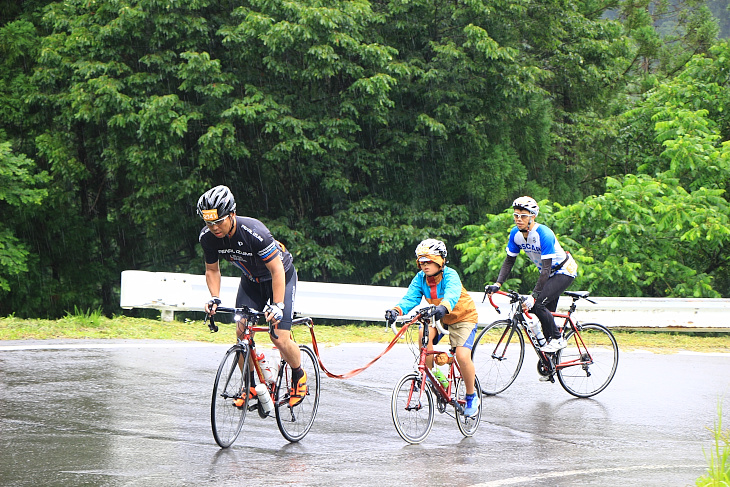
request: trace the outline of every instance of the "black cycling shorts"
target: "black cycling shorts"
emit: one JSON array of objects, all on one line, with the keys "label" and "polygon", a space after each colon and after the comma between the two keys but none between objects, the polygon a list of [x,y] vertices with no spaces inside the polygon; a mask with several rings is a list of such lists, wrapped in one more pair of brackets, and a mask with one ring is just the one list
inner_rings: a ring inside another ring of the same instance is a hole
[{"label": "black cycling shorts", "polygon": [[[236,299],[236,307],[248,306],[262,312],[267,304],[273,304],[273,290],[271,281],[259,282],[254,282],[243,276],[240,281],[239,287]],[[295,268],[292,265],[286,273],[286,281],[283,316],[276,328],[283,330],[291,330],[293,315],[293,305],[296,293],[297,275]]]}]

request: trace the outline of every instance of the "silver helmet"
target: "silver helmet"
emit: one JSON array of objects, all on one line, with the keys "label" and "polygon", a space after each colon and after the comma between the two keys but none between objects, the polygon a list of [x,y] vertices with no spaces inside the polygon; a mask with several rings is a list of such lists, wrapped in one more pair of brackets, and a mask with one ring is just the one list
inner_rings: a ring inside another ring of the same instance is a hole
[{"label": "silver helmet", "polygon": [[234,197],[229,188],[223,185],[219,185],[210,189],[200,196],[197,205],[197,212],[200,217],[207,222],[211,222],[219,220],[236,210],[236,205]]}]

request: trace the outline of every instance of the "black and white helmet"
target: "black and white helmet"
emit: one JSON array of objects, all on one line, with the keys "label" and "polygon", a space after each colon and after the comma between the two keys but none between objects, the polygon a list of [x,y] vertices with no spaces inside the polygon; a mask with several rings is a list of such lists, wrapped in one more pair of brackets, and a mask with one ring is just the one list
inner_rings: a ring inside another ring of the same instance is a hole
[{"label": "black and white helmet", "polygon": [[523,209],[529,212],[532,216],[536,217],[539,212],[539,207],[536,201],[532,198],[528,196],[522,196],[516,199],[515,199],[512,205],[513,208],[518,208]]},{"label": "black and white helmet", "polygon": [[416,258],[419,259],[426,256],[432,255],[436,255],[441,256],[446,262],[447,253],[447,249],[445,243],[439,240],[433,239],[426,239],[419,243],[415,250]]},{"label": "black and white helmet", "polygon": [[205,222],[213,222],[225,217],[236,210],[236,205],[234,197],[229,188],[223,185],[219,185],[210,189],[200,196],[197,205],[197,213]]}]

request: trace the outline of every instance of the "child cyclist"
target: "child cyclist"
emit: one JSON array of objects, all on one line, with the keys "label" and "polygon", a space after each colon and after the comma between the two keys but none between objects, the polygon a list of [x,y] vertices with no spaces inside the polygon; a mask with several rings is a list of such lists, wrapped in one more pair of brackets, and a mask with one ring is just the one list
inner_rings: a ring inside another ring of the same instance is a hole
[{"label": "child cyclist", "polygon": [[[390,323],[394,322],[398,316],[407,314],[425,298],[427,302],[436,306],[434,317],[448,328],[450,344],[455,350],[455,357],[466,385],[466,407],[463,414],[471,417],[477,413],[480,402],[479,395],[475,393],[475,369],[470,356],[477,328],[478,315],[474,301],[464,288],[457,272],[446,266],[447,249],[443,241],[432,239],[425,239],[417,246],[415,253],[420,270],[409,285],[407,293],[394,308],[385,311],[385,319]],[[434,327],[429,332],[430,341],[427,348],[430,352],[443,336]],[[433,368],[433,355],[428,355],[427,366]],[[419,330],[419,339],[424,331]]]}]

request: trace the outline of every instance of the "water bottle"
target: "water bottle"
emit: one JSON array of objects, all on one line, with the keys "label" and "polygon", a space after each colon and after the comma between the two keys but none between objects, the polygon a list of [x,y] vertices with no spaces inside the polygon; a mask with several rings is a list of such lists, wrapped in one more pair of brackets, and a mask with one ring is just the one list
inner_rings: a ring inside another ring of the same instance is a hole
[{"label": "water bottle", "polygon": [[266,364],[268,370],[271,378],[266,380],[271,383],[276,381],[278,376],[281,359],[279,352],[276,348],[273,348],[269,354]]},{"label": "water bottle", "polygon": [[435,378],[439,381],[442,386],[442,387],[447,388],[449,384],[449,380],[448,379],[440,369],[436,366],[434,366],[432,370],[433,373]]},{"label": "water bottle", "polygon": [[278,352],[275,348],[272,354],[271,352],[268,361],[264,353],[262,353],[256,356],[260,366],[265,382],[272,383],[276,381],[279,369],[280,359]]},{"label": "water bottle", "polygon": [[273,402],[270,395],[267,387],[263,384],[258,384],[255,388],[259,402],[262,408],[265,413],[269,413],[273,408]]},{"label": "water bottle", "polygon": [[528,327],[532,333],[538,343],[539,347],[543,347],[546,343],[543,333],[541,323],[537,317],[533,317],[527,320],[528,322]]},{"label": "water bottle", "polygon": [[272,378],[271,370],[269,365],[266,360],[264,353],[258,354],[254,352],[264,378],[267,383],[273,382],[274,378]]}]

